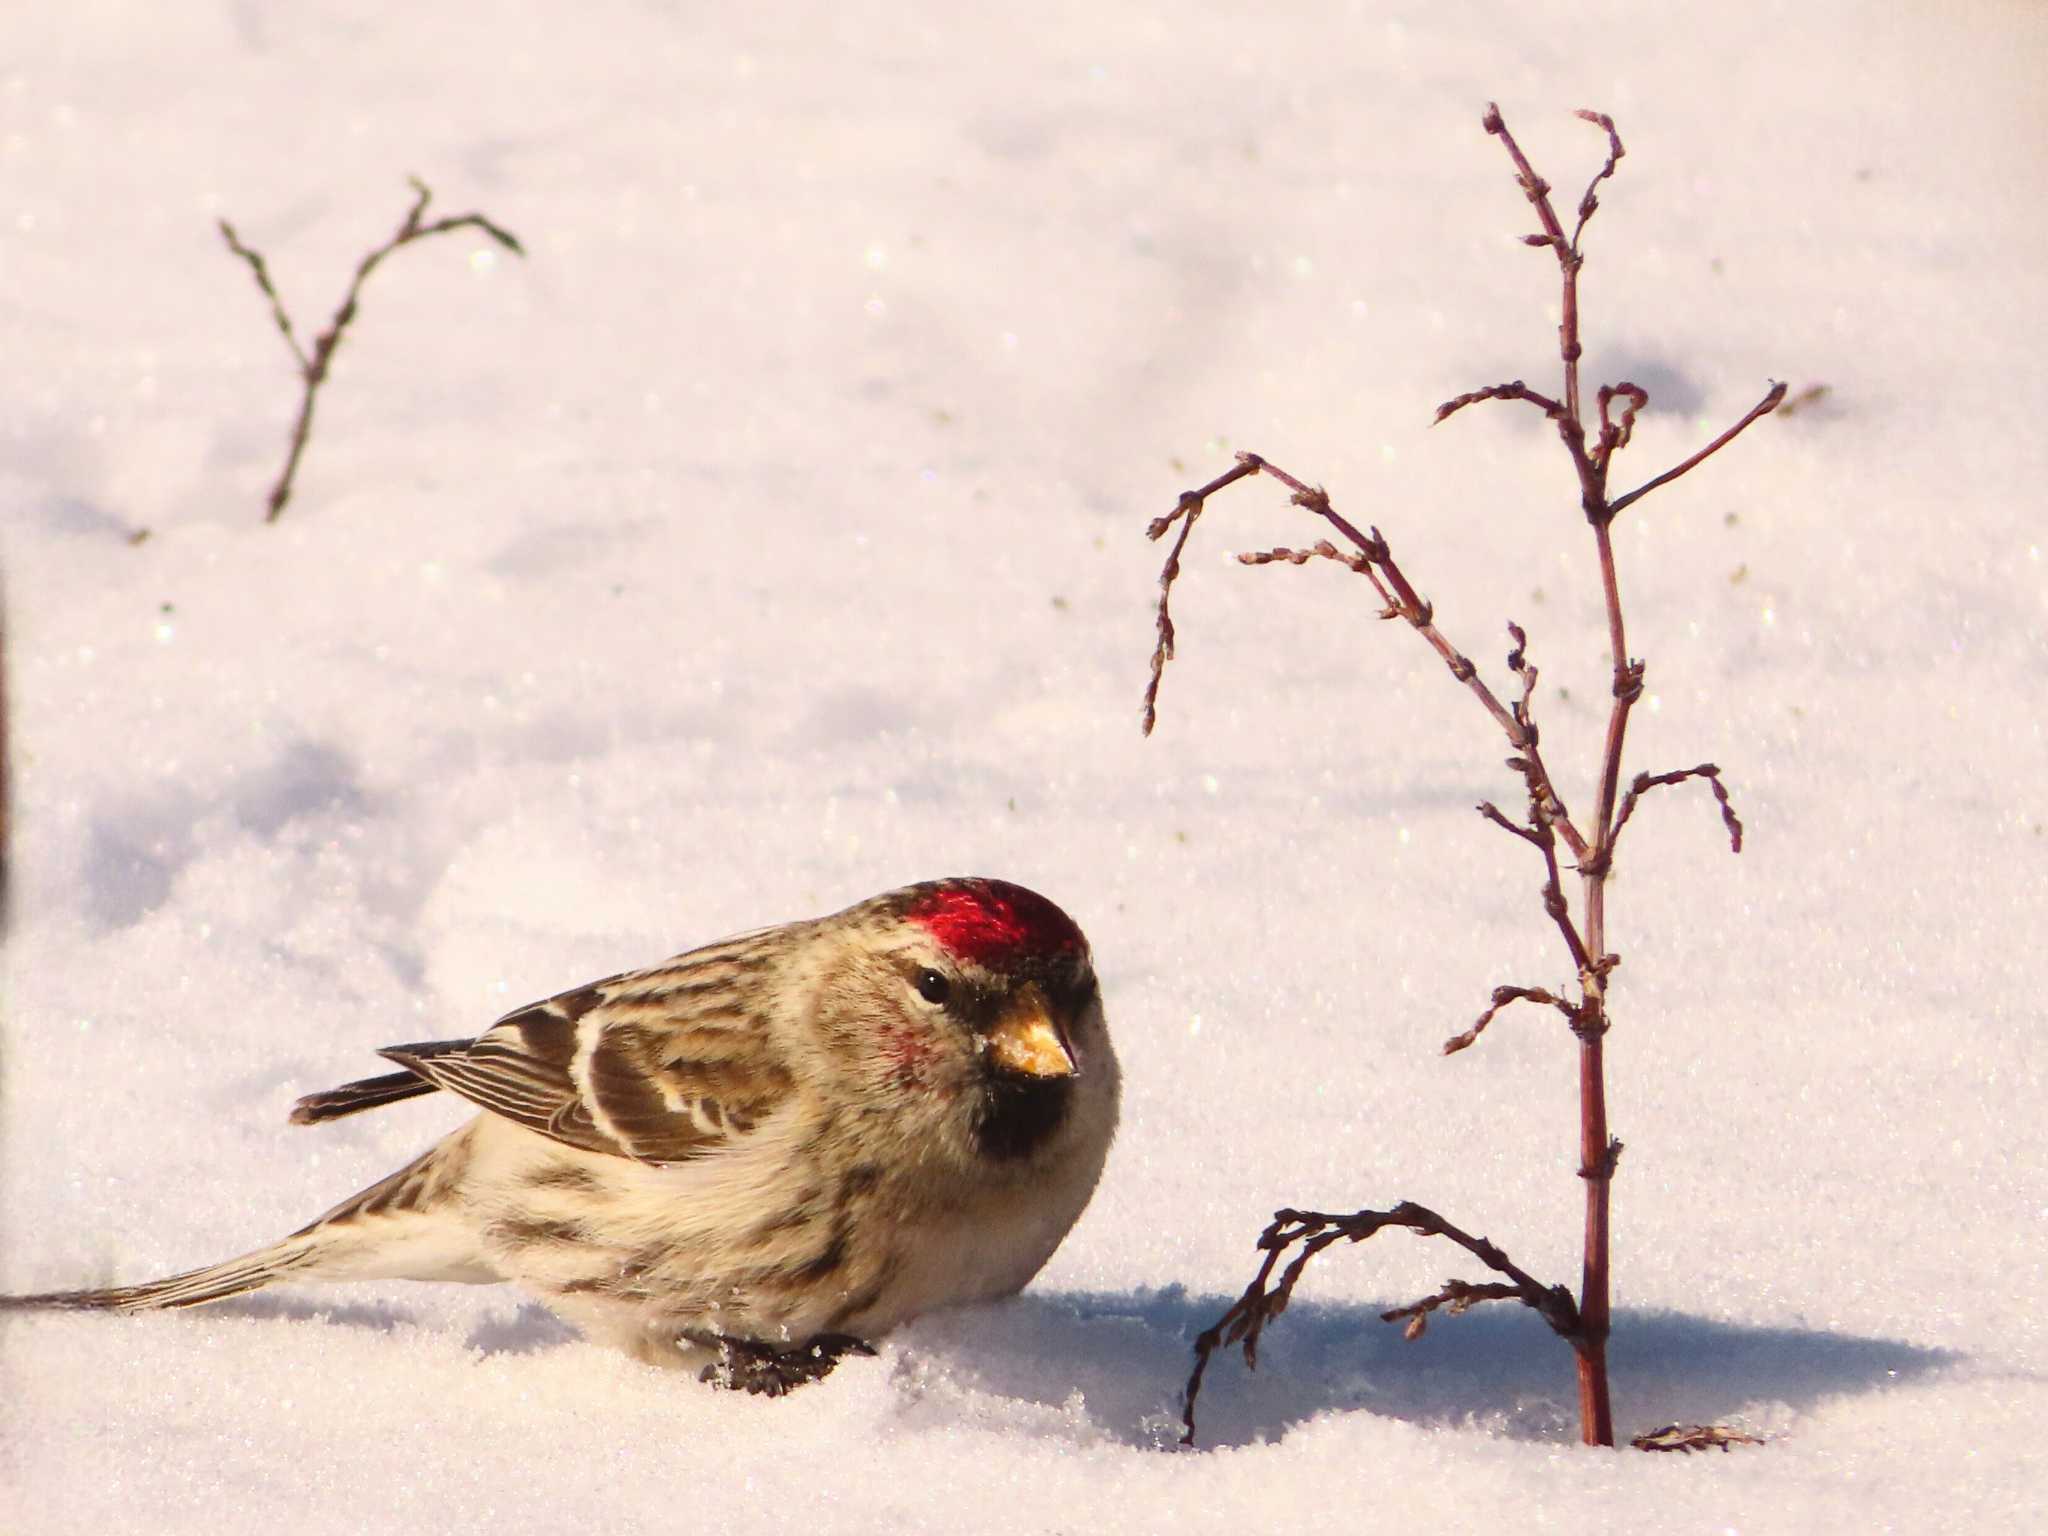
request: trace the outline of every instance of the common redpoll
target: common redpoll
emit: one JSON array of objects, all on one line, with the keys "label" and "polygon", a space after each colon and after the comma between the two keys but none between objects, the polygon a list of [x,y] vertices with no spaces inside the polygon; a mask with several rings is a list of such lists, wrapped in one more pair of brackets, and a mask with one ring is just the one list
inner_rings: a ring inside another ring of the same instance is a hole
[{"label": "common redpoll", "polygon": [[299,1099],[290,1120],[311,1125],[444,1089],[484,1110],[413,1162],[272,1245],[210,1267],[131,1287],[0,1298],[0,1306],[137,1310],[200,1305],[285,1280],[409,1279],[520,1283],[584,1332],[654,1363],[690,1366],[717,1383],[773,1394],[828,1373],[839,1358],[925,1310],[1015,1293],[1043,1266],[1092,1197],[1118,1120],[1119,1074],[1085,937],[1048,899],[1005,881],[964,878],[907,886],[824,918],[755,931],[509,1013],[478,1039],[392,1047],[380,1053],[405,1069]]}]

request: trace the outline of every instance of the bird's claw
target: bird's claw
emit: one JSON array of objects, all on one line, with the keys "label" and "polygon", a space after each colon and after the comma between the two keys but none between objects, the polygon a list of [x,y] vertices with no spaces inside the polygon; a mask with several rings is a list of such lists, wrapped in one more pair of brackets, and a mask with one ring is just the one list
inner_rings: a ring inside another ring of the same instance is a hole
[{"label": "bird's claw", "polygon": [[718,1358],[701,1371],[698,1379],[717,1387],[777,1398],[806,1383],[824,1379],[846,1355],[875,1356],[876,1350],[864,1340],[844,1334],[822,1334],[799,1346],[779,1346],[758,1341],[722,1336],[702,1340],[717,1351]]}]

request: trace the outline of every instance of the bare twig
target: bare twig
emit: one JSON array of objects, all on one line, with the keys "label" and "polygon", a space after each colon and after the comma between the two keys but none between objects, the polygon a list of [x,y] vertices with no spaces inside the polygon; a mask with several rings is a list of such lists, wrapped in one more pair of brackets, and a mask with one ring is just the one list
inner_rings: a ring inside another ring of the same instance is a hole
[{"label": "bare twig", "polygon": [[231,252],[248,264],[257,285],[270,304],[273,320],[303,371],[312,365],[296,335],[291,319],[270,276],[266,260],[260,253],[242,243],[232,225],[222,218],[217,224]]},{"label": "bare twig", "polygon": [[1554,840],[1545,839],[1537,843],[1545,862],[1546,880],[1540,894],[1545,912],[1559,929],[1582,979],[1598,971],[1603,959],[1595,954],[1580,931],[1562,887]]},{"label": "bare twig", "polygon": [[1446,1281],[1438,1291],[1413,1303],[1382,1312],[1381,1321],[1392,1322],[1409,1319],[1402,1335],[1411,1343],[1425,1335],[1428,1315],[1442,1307],[1455,1317],[1470,1310],[1472,1306],[1488,1301],[1521,1299],[1517,1286],[1500,1282],[1472,1283],[1453,1278]]},{"label": "bare twig", "polygon": [[[1633,383],[1624,382],[1613,386],[1602,386],[1597,395],[1601,426],[1598,442],[1593,454],[1594,462],[1603,472],[1615,451],[1627,446],[1631,436],[1636,414],[1648,404],[1648,393]],[[1610,406],[1617,397],[1623,402],[1620,417],[1611,419]]]},{"label": "bare twig", "polygon": [[290,439],[286,461],[266,500],[266,522],[275,522],[290,499],[297,470],[310,435],[318,391],[327,378],[334,355],[347,328],[356,316],[361,291],[367,278],[388,255],[413,242],[464,228],[474,228],[517,256],[526,254],[517,238],[478,211],[423,223],[432,195],[425,183],[413,178],[415,199],[395,233],[360,259],[344,296],[325,329],[315,337],[310,353],[301,343],[262,255],[244,243],[228,220],[219,220],[219,229],[230,251],[248,265],[256,283],[270,305],[272,317],[298,365],[303,391]]},{"label": "bare twig", "polygon": [[1605,162],[1589,183],[1578,205],[1578,221],[1571,240],[1571,250],[1578,253],[1584,229],[1599,205],[1596,193],[1600,182],[1615,175],[1619,161],[1626,153],[1611,116],[1581,108],[1574,115],[1603,129],[1608,139],[1609,152]]},{"label": "bare twig", "polygon": [[1526,632],[1511,619],[1506,625],[1513,643],[1504,663],[1522,682],[1522,697],[1514,709],[1517,717],[1526,730],[1534,731],[1532,702],[1539,675],[1538,670],[1527,658],[1528,638]]},{"label": "bare twig", "polygon": [[[1556,853],[1556,837],[1532,791],[1529,826],[1519,826],[1512,822],[1491,802],[1483,802],[1476,808],[1483,817],[1537,848],[1544,859],[1546,878],[1540,894],[1544,910],[1557,926],[1578,971],[1584,973],[1593,962],[1564,895]],[[1528,773],[1528,766],[1523,759],[1510,759],[1507,765]]]},{"label": "bare twig", "polygon": [[1491,386],[1462,394],[1436,407],[1433,424],[1440,423],[1458,411],[1470,405],[1488,400],[1509,401],[1526,401],[1539,407],[1548,418],[1556,419],[1563,415],[1564,407],[1558,402],[1529,389],[1520,379],[1507,384]]},{"label": "bare twig", "polygon": [[1544,839],[1536,830],[1515,824],[1491,801],[1481,803],[1475,808],[1483,817],[1515,836],[1540,848],[1544,845]]},{"label": "bare twig", "polygon": [[1774,382],[1762,400],[1740,420],[1695,454],[1632,491],[1610,502],[1606,511],[1609,519],[1650,492],[1681,476],[1726,446],[1755,421],[1775,410],[1785,397],[1787,386],[1782,382]]},{"label": "bare twig", "polygon": [[1482,119],[1482,129],[1499,138],[1515,167],[1517,180],[1544,229],[1540,237],[1525,237],[1525,242],[1557,250],[1561,262],[1569,258],[1571,246],[1565,239],[1562,227],[1549,201],[1550,184],[1538,176],[1506,126],[1496,103],[1490,103]]},{"label": "bare twig", "polygon": [[1173,511],[1148,524],[1147,538],[1157,542],[1177,520],[1182,525],[1160,575],[1156,620],[1157,638],[1142,713],[1143,734],[1150,736],[1156,722],[1156,702],[1165,664],[1174,656],[1175,631],[1169,607],[1172,584],[1180,574],[1180,557],[1209,495],[1257,471],[1257,460],[1240,454],[1238,464],[1195,491],[1183,493]]},{"label": "bare twig", "polygon": [[[1316,557],[1340,563],[1358,574],[1373,575],[1372,563],[1366,556],[1343,553],[1325,539],[1306,549],[1298,549],[1282,547],[1268,550],[1240,552],[1234,557],[1244,565],[1262,565],[1276,563],[1303,565]],[[1401,616],[1397,610],[1389,608],[1381,616],[1396,619]]]},{"label": "bare twig", "polygon": [[1575,1022],[1577,1017],[1575,1005],[1543,988],[1529,988],[1514,986],[1495,987],[1491,995],[1491,1003],[1470,1028],[1446,1041],[1442,1049],[1444,1054],[1452,1054],[1473,1045],[1490,1023],[1503,1009],[1518,1000],[1547,1005],[1556,1009],[1569,1021]]},{"label": "bare twig", "polygon": [[1582,495],[1589,500],[1599,495],[1599,476],[1586,451],[1580,410],[1579,363],[1583,348],[1579,340],[1577,278],[1584,259],[1578,241],[1596,203],[1593,194],[1598,182],[1610,174],[1623,151],[1609,123],[1610,157],[1600,173],[1593,178],[1582,201],[1580,222],[1568,242],[1550,200],[1550,184],[1538,176],[1502,119],[1497,104],[1489,103],[1481,127],[1500,139],[1515,168],[1517,181],[1544,229],[1541,236],[1524,238],[1526,244],[1551,249],[1558,262],[1563,280],[1559,343],[1564,376],[1563,411],[1556,417],[1560,435],[1573,460],[1582,485]]},{"label": "bare twig", "polygon": [[[1485,1238],[1470,1235],[1427,1207],[1404,1201],[1386,1211],[1362,1210],[1345,1215],[1290,1209],[1278,1210],[1256,1244],[1265,1255],[1257,1274],[1238,1301],[1194,1342],[1195,1360],[1184,1395],[1184,1445],[1195,1443],[1195,1406],[1210,1358],[1217,1349],[1240,1345],[1248,1368],[1256,1369],[1258,1344],[1264,1328],[1284,1312],[1307,1264],[1337,1241],[1362,1242],[1388,1227],[1403,1227],[1425,1236],[1439,1236],[1458,1245],[1511,1283],[1473,1287],[1453,1280],[1449,1286],[1462,1287],[1470,1299],[1452,1309],[1459,1312],[1479,1300],[1515,1299],[1537,1311],[1552,1329],[1568,1339],[1576,1336],[1580,1319],[1569,1291],[1560,1286],[1545,1286],[1510,1261],[1500,1249]],[[1454,1300],[1441,1291],[1433,1298],[1381,1314],[1389,1322],[1414,1317]],[[1284,1254],[1300,1247],[1275,1284],[1272,1277]]]},{"label": "bare twig", "polygon": [[1633,814],[1639,799],[1652,788],[1673,785],[1696,778],[1705,780],[1719,804],[1724,825],[1730,834],[1731,852],[1740,854],[1742,847],[1744,827],[1733,809],[1717,765],[1707,762],[1692,768],[1658,774],[1638,773],[1622,801],[1608,839],[1609,856],[1623,827]]}]

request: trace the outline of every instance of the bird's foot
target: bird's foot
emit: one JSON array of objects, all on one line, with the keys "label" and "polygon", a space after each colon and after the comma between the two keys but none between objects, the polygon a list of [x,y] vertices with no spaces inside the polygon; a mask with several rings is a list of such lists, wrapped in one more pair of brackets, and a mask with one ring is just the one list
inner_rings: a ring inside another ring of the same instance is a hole
[{"label": "bird's foot", "polygon": [[842,1334],[824,1334],[798,1346],[779,1346],[759,1341],[716,1335],[692,1339],[717,1352],[717,1360],[703,1368],[698,1379],[718,1387],[772,1397],[781,1396],[801,1385],[825,1378],[846,1355],[875,1356],[875,1348],[859,1338]]}]

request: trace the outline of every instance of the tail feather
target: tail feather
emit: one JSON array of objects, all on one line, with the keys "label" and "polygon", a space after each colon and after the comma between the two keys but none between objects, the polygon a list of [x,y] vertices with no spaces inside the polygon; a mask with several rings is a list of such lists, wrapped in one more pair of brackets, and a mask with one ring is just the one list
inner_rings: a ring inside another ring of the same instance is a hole
[{"label": "tail feather", "polygon": [[[350,1082],[334,1089],[307,1095],[298,1100],[287,1118],[294,1124],[316,1124],[438,1091],[438,1084],[411,1070]],[[404,1052],[424,1058],[444,1053],[465,1050],[475,1042],[466,1038],[401,1047]]]},{"label": "tail feather", "polygon": [[212,1266],[132,1286],[0,1297],[0,1311],[47,1309],[133,1311],[183,1308],[204,1304],[260,1289],[309,1263],[313,1256],[312,1244],[290,1241]]},{"label": "tail feather", "polygon": [[420,1279],[488,1283],[506,1278],[480,1246],[474,1224],[454,1196],[471,1157],[474,1122],[392,1174],[353,1195],[297,1231],[267,1247],[209,1266],[137,1285],[0,1297],[0,1312],[41,1309],[127,1312],[192,1307],[254,1291],[281,1280]]},{"label": "tail feather", "polygon": [[321,1123],[438,1091],[438,1085],[407,1071],[352,1082],[333,1089],[303,1096],[295,1104],[288,1117],[292,1124],[309,1125]]}]

